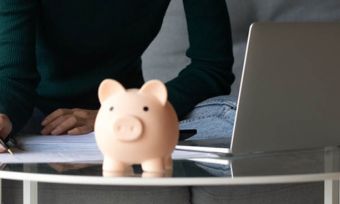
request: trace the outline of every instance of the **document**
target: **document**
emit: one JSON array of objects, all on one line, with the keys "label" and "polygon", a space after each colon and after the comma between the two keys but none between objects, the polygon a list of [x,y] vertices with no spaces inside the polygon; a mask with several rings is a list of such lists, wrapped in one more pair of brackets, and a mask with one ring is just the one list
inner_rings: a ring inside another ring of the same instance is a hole
[{"label": "document", "polygon": [[[0,154],[0,163],[56,163],[61,162],[66,163],[70,162],[75,163],[101,163],[103,158],[103,157],[96,144],[94,134],[93,132],[88,134],[75,136],[73,135],[52,136],[42,135],[31,135],[21,136],[17,138],[19,148],[14,148],[14,154],[12,155],[5,153]],[[218,158],[218,155],[211,153],[175,150],[173,153],[173,159],[209,158]]]}]

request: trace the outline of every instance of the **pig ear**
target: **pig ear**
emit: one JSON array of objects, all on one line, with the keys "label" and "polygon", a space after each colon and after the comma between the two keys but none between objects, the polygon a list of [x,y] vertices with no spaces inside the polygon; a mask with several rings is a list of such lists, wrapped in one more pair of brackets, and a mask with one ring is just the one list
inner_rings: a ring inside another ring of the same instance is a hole
[{"label": "pig ear", "polygon": [[99,87],[98,92],[99,99],[100,103],[101,103],[107,99],[108,97],[117,93],[125,91],[125,89],[118,81],[110,79],[104,79],[106,80],[102,81]]},{"label": "pig ear", "polygon": [[158,99],[158,100],[163,106],[166,104],[168,95],[167,94],[167,90],[165,86],[161,81],[157,80],[151,80],[147,82],[146,82],[139,91],[141,93],[143,93],[151,95]]}]

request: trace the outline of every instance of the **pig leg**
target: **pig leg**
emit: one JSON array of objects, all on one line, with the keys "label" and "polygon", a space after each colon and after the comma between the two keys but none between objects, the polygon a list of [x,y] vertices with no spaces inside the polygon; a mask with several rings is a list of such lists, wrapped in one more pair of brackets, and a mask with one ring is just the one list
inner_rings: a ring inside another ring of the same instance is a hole
[{"label": "pig leg", "polygon": [[142,167],[143,171],[152,172],[163,172],[164,170],[164,162],[163,158],[153,158],[155,159],[151,159],[143,161],[141,165],[142,165]]},{"label": "pig leg", "polygon": [[173,163],[171,155],[164,158],[165,169],[167,170],[171,170],[173,166]]},{"label": "pig leg", "polygon": [[112,171],[119,172],[123,172],[129,170],[130,165],[127,164],[110,158],[108,157],[104,157],[103,164],[103,170],[106,171],[110,172]]}]

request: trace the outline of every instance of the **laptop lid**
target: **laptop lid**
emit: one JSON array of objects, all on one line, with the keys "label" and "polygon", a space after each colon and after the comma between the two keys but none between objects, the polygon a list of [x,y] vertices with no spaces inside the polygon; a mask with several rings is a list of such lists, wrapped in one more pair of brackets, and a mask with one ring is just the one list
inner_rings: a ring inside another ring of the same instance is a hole
[{"label": "laptop lid", "polygon": [[233,154],[243,153],[319,147],[340,144],[340,23],[256,23],[251,26],[244,65],[231,147]]}]

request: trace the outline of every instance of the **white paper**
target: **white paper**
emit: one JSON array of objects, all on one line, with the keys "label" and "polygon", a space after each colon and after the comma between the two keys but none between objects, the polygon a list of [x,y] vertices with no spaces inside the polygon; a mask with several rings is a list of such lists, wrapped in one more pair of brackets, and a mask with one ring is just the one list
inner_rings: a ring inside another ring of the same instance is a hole
[{"label": "white paper", "polygon": [[[69,135],[57,136],[45,136],[37,135],[17,137],[20,148],[24,151],[14,151],[14,155],[12,155],[5,153],[0,154],[0,163],[56,163],[60,162],[85,163],[101,163],[103,158],[96,144],[93,132],[89,134],[74,136]],[[219,157],[215,154],[199,152],[183,151],[175,150],[173,154],[173,159],[205,158],[216,158]]]}]

